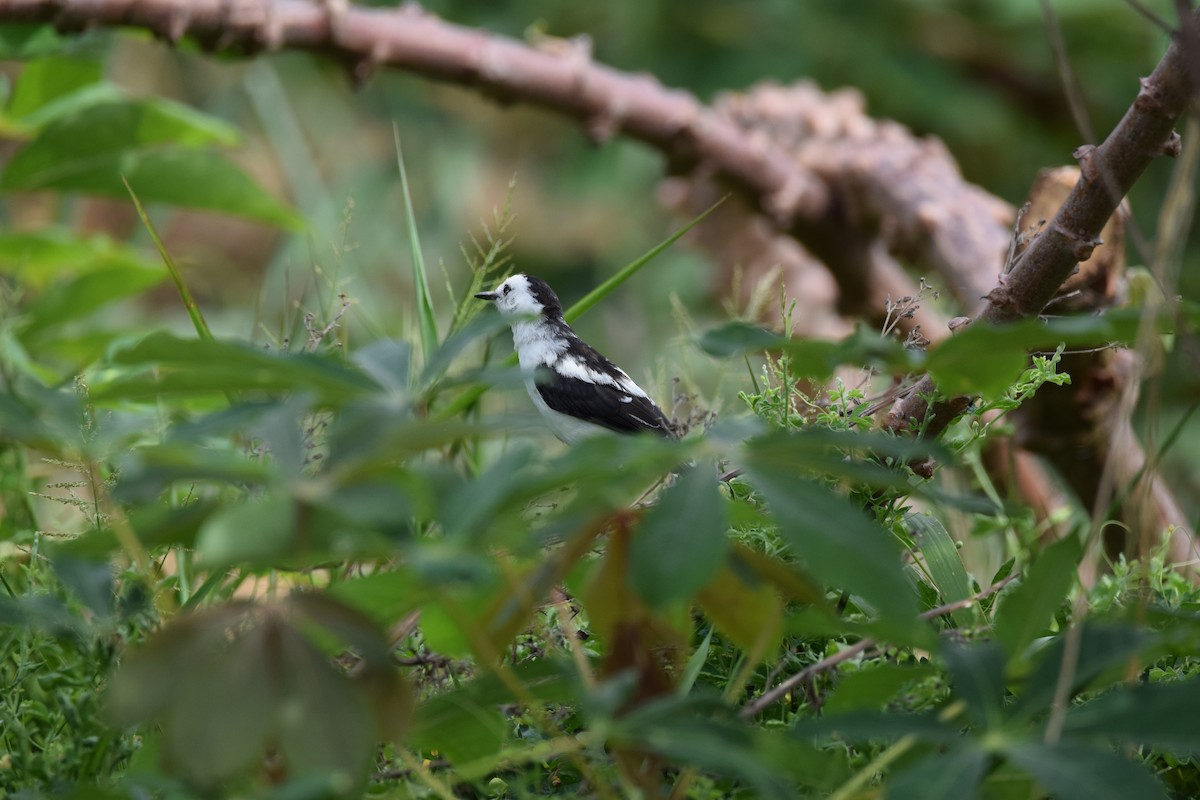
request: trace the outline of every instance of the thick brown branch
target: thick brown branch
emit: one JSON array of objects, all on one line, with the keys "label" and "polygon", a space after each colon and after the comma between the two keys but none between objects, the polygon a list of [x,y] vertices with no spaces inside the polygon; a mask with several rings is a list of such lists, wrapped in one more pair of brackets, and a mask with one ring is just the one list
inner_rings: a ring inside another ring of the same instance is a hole
[{"label": "thick brown branch", "polygon": [[662,152],[675,169],[690,169],[701,163],[712,165],[723,178],[747,192],[774,221],[786,229],[802,218],[812,222],[825,216],[828,200],[823,184],[778,148],[752,145],[739,127],[708,109],[687,92],[668,89],[651,76],[629,74],[592,62],[585,46],[555,39],[540,47],[442,21],[411,4],[398,9],[371,9],[340,3],[319,4],[305,0],[53,0],[0,0],[0,20],[52,23],[62,31],[105,26],[139,26],[172,43],[187,36],[209,51],[303,50],[325,55],[350,65],[355,79],[364,80],[381,67],[399,68],[425,77],[474,87],[502,101],[519,101],[544,106],[579,120],[593,137],[601,140],[620,133],[646,142]]},{"label": "thick brown branch", "polygon": [[398,9],[360,8],[341,0],[107,0],[0,0],[0,21],[49,22],[66,31],[108,26],[140,27],[171,43],[186,37],[208,51],[305,50],[348,64],[353,78],[362,82],[380,68],[398,68],[420,76],[473,87],[503,102],[523,102],[542,106],[578,120],[595,140],[622,134],[645,142],[663,154],[672,173],[702,172],[738,190],[781,231],[798,239],[838,276],[843,290],[863,285],[881,217],[889,228],[881,233],[908,256],[941,269],[951,290],[964,289],[972,300],[979,295],[980,275],[994,275],[1004,237],[1006,205],[963,181],[937,142],[919,140],[896,125],[879,124],[878,156],[864,156],[862,137],[840,137],[841,143],[813,135],[817,145],[804,159],[784,143],[749,134],[733,113],[709,108],[687,92],[667,88],[651,76],[628,74],[593,62],[585,44],[555,38],[535,45],[444,22],[410,4]]}]

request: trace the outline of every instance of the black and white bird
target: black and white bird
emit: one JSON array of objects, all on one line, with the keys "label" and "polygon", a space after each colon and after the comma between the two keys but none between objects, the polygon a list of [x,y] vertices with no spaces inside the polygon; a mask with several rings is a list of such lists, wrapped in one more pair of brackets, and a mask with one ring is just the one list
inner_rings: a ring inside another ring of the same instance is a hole
[{"label": "black and white bird", "polygon": [[529,374],[525,384],[532,401],[559,439],[570,444],[605,430],[628,434],[648,432],[667,438],[675,437],[670,421],[641,388],[622,370],[577,336],[564,319],[562,306],[556,294],[545,281],[529,275],[517,274],[508,278],[493,291],[475,294],[476,298],[492,302],[510,324],[520,367]]}]

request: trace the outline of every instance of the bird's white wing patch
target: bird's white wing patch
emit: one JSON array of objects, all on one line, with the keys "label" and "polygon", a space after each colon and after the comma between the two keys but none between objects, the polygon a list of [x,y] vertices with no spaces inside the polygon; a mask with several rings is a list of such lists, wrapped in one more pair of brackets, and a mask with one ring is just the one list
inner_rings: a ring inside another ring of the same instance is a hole
[{"label": "bird's white wing patch", "polygon": [[565,377],[584,381],[592,384],[609,386],[627,391],[615,378],[608,374],[590,367],[582,359],[567,352],[552,366]]}]

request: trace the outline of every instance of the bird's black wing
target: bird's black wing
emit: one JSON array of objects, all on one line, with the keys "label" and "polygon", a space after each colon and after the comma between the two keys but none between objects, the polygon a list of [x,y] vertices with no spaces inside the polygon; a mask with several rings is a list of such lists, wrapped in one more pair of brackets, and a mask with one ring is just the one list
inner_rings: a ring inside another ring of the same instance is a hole
[{"label": "bird's black wing", "polygon": [[674,438],[674,433],[669,422],[661,410],[647,397],[632,394],[615,386],[562,375],[550,368],[540,368],[535,375],[536,388],[540,396],[552,410],[595,424],[619,433],[651,432],[666,438]]}]

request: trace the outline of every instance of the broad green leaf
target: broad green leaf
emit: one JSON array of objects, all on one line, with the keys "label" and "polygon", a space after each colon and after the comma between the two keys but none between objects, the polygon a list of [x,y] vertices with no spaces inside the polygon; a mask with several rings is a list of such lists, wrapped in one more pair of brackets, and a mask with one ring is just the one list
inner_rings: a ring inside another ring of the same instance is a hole
[{"label": "broad green leaf", "polygon": [[851,503],[824,486],[778,470],[760,468],[750,452],[748,468],[751,483],[761,492],[784,537],[810,574],[817,575],[834,586],[863,598],[870,605],[891,633],[906,640],[924,639],[925,628],[917,619],[918,609],[916,593],[902,571],[899,546],[892,536]]},{"label": "broad green leaf", "polygon": [[198,533],[196,547],[201,563],[208,569],[217,569],[237,564],[269,564],[278,563],[290,555],[301,524],[299,506],[291,497],[284,495],[270,495],[225,508],[208,519]]},{"label": "broad green leaf", "polygon": [[274,685],[268,670],[268,664],[281,664],[279,657],[265,637],[250,633],[230,643],[220,643],[199,654],[197,660],[186,665],[181,673],[154,676],[156,680],[173,683],[174,691],[163,719],[166,753],[173,770],[202,785],[214,786],[231,777],[249,771],[262,757],[272,730],[278,708],[283,699],[280,685]]},{"label": "broad green leaf", "polygon": [[690,597],[709,582],[720,568],[728,549],[726,509],[717,484],[715,466],[709,462],[701,462],[688,469],[673,485],[663,492],[657,504],[650,509],[634,536],[631,545],[631,577],[633,587],[652,608],[659,608]]},{"label": "broad green leaf", "polygon": [[965,395],[979,395],[989,399],[997,397],[1016,382],[1026,367],[1028,356],[1025,348],[1017,344],[961,338],[961,334],[945,341],[930,353],[928,369],[940,392],[948,396]]},{"label": "broad green leaf", "polygon": [[[709,584],[698,593],[697,602],[707,617],[722,634],[749,653],[761,653],[761,658],[769,658],[777,644],[781,628],[783,604],[775,590],[747,568],[741,565],[737,570],[728,565],[720,570]],[[736,559],[731,559],[731,565],[737,564]]]},{"label": "broad green leaf", "polygon": [[[102,162],[116,163],[120,156],[166,145],[191,148],[215,144],[234,145],[238,137],[236,130],[222,121],[170,101],[155,99],[140,101],[117,101],[86,108],[71,116],[53,121],[31,142],[15,154],[5,169],[0,185],[7,189],[60,188],[74,174],[87,174]],[[118,181],[113,193],[120,196],[126,194]]]},{"label": "broad green leaf", "polygon": [[115,727],[123,728],[146,722],[165,713],[171,703],[177,699],[177,684],[190,670],[204,667],[211,652],[226,645],[228,631],[251,608],[248,601],[236,601],[197,612],[178,616],[142,644],[125,655],[107,685],[105,716]]},{"label": "broad green leaf", "polygon": [[380,572],[335,583],[328,590],[330,596],[366,614],[383,626],[391,626],[427,599],[428,593],[408,570]]},{"label": "broad green leaf", "polygon": [[348,787],[359,785],[363,782],[375,748],[376,730],[364,694],[335,669],[327,655],[289,625],[279,625],[277,661],[268,661],[258,669],[269,669],[274,664],[283,664],[285,673],[276,691],[282,690],[279,707],[275,712],[276,745],[287,766],[289,776],[326,775],[338,784]]},{"label": "broad green leaf", "polygon": [[759,326],[739,321],[734,321],[705,332],[698,341],[700,348],[709,354],[720,357],[730,357],[747,353],[781,348],[791,341],[778,334],[767,330]]},{"label": "broad green leaf", "polygon": [[204,447],[185,442],[173,442],[161,446],[139,448],[122,460],[118,482],[113,495],[124,502],[151,503],[174,482],[182,480],[206,480],[219,481],[247,487],[256,487],[271,482],[275,477],[274,464],[248,458],[245,453],[233,449]]},{"label": "broad green leaf", "polygon": [[[501,712],[499,707],[521,701],[492,673],[487,673],[459,688],[441,693],[419,705],[409,740],[414,746],[427,751],[436,750],[442,753],[461,770],[464,765],[469,766],[467,776],[485,775],[502,747],[512,726]],[[568,668],[547,659],[521,664],[511,668],[516,678],[532,696],[544,702],[572,702],[574,685]]]},{"label": "broad green leaf", "polygon": [[354,362],[381,387],[395,393],[402,393],[408,390],[411,371],[411,342],[389,339],[378,339],[354,351],[351,357]]},{"label": "broad green leaf", "polygon": [[[1108,674],[1113,681],[1121,679],[1132,658],[1159,641],[1159,637],[1148,630],[1088,621],[1081,632],[1071,688],[1072,694],[1092,684],[1101,674]],[[1025,689],[1020,694],[1012,715],[1030,718],[1049,707],[1059,680],[1065,644],[1064,636],[1059,635],[1039,654],[1037,665],[1025,681]]]},{"label": "broad green leaf", "polygon": [[106,619],[113,614],[115,597],[114,572],[112,565],[107,561],[86,560],[67,555],[65,551],[58,550],[52,561],[55,572],[67,588],[93,613],[100,619]]},{"label": "broad green leaf", "polygon": [[790,358],[788,369],[796,377],[825,378],[842,364],[869,364],[906,373],[918,368],[923,364],[923,354],[919,351],[905,348],[899,341],[884,338],[877,332],[860,325],[847,337],[836,342],[785,337],[742,322],[732,322],[722,327],[708,331],[700,338],[699,345],[704,351],[719,357],[728,357],[752,352],[775,351],[786,353]]},{"label": "broad green leaf", "polygon": [[[906,521],[913,533],[917,549],[922,555],[934,585],[939,593],[942,603],[948,604],[971,597],[974,593],[956,544],[940,521],[928,513],[914,513],[907,516]],[[950,616],[958,626],[973,624],[978,614],[974,607],[953,612]]]},{"label": "broad green leaf", "polygon": [[927,368],[941,391],[947,394],[979,394],[989,398],[999,396],[1020,376],[1027,362],[1027,351],[1035,349],[1052,352],[1061,344],[1071,347],[1097,347],[1116,342],[1133,342],[1140,316],[1140,309],[1113,310],[1101,316],[1078,316],[1058,318],[1047,323],[1037,319],[1030,319],[999,326],[990,325],[977,321],[935,346],[929,351]]},{"label": "broad green leaf", "polygon": [[313,392],[326,401],[342,401],[371,391],[375,387],[368,378],[336,358],[315,354],[278,354],[239,342],[209,341],[178,337],[164,332],[157,332],[117,347],[110,355],[115,365],[137,368],[100,374],[90,382],[90,397],[95,400],[150,400],[163,395],[187,395],[220,394],[245,390]]},{"label": "broad green leaf", "polygon": [[98,83],[102,80],[103,66],[101,60],[58,54],[35,59],[26,63],[20,72],[5,111],[6,116],[16,119],[25,118],[51,104],[87,86]]},{"label": "broad green leaf", "polygon": [[770,468],[791,473],[806,471],[822,477],[838,476],[881,488],[892,487],[907,491],[923,491],[923,487],[914,487],[902,465],[914,459],[934,458],[948,462],[953,456],[935,443],[883,434],[815,429],[789,432],[776,431],[749,440],[745,444],[752,460],[762,469]]},{"label": "broad green leaf", "polygon": [[995,616],[995,634],[1010,659],[1019,656],[1034,639],[1044,631],[1075,581],[1075,571],[1080,555],[1080,546],[1074,537],[1068,536],[1047,548],[1029,570],[1022,582],[1002,598]]},{"label": "broad green leaf", "polygon": [[835,736],[849,742],[874,741],[888,741],[908,736],[932,743],[949,744],[961,740],[960,727],[939,721],[935,715],[930,713],[890,713],[863,711],[856,711],[851,713],[799,720],[793,728],[792,735],[805,740],[816,738],[823,739]]},{"label": "broad green leaf", "polygon": [[125,179],[144,202],[161,202],[239,215],[271,224],[297,228],[303,223],[292,211],[269,195],[234,164],[215,152],[194,149],[205,145],[236,142],[236,132],[225,123],[182,106],[159,100],[100,103],[49,123],[36,138],[12,158],[0,179],[0,189],[29,191],[49,189],[72,190],[117,197],[126,197]]},{"label": "broad green leaf", "polygon": [[986,751],[967,744],[950,748],[947,752],[935,752],[887,780],[884,800],[959,800],[976,796],[976,791],[987,769],[990,757]]},{"label": "broad green leaf", "polygon": [[[753,789],[753,796],[760,798],[789,798],[794,796],[794,789],[785,778],[786,774],[775,760],[764,757],[772,749],[781,750],[784,743],[779,735],[760,731],[732,720],[708,717],[703,706],[696,707],[692,713],[679,713],[688,709],[686,705],[673,713],[659,706],[673,704],[694,704],[694,698],[672,697],[645,705],[622,721],[614,735],[618,741],[635,744],[679,764],[691,765],[737,778]],[[770,739],[779,740],[779,745],[773,748]]]},{"label": "broad green leaf", "polygon": [[57,227],[25,232],[14,231],[0,232],[0,271],[17,279],[25,286],[38,290],[64,275],[75,275],[87,272],[120,269],[138,269],[161,272],[157,264],[139,250],[117,242],[103,235],[80,236],[66,229]]},{"label": "broad green leaf", "polygon": [[112,302],[139,294],[162,282],[166,277],[162,270],[120,266],[91,271],[52,287],[28,307],[21,333],[23,339],[32,340],[45,335],[48,330],[83,317]]},{"label": "broad green leaf", "polygon": [[1171,749],[1181,753],[1194,753],[1200,751],[1200,727],[1195,723],[1200,717],[1200,679],[1193,679],[1171,683],[1158,683],[1119,688],[1085,704],[1072,707],[1068,713],[1063,733],[1076,737],[1100,738],[1110,741],[1123,741]]},{"label": "broad green leaf", "polygon": [[8,23],[0,25],[0,57],[6,60],[32,58],[61,51],[70,39],[59,35],[52,24],[24,23]]},{"label": "broad green leaf", "polygon": [[963,644],[951,642],[941,649],[952,680],[955,695],[966,702],[969,714],[978,724],[989,729],[998,728],[1001,722],[1005,685],[1004,679],[1005,661],[1001,648],[994,642]]},{"label": "broad green leaf", "polygon": [[[128,515],[127,520],[142,546],[151,551],[161,547],[177,545],[192,547],[199,528],[218,507],[217,503],[211,500],[202,500],[177,508],[156,504],[138,505]],[[119,540],[110,527],[101,530],[88,532],[81,536],[58,543],[52,548],[52,553],[60,553],[69,558],[84,559],[107,562],[111,555],[120,548]]]},{"label": "broad green leaf", "polygon": [[4,117],[0,119],[0,125],[10,126],[19,135],[28,135],[56,119],[68,117],[93,106],[126,101],[126,96],[117,85],[103,81],[84,86],[58,97],[27,113],[15,118]]},{"label": "broad green leaf", "polygon": [[919,664],[895,664],[885,663],[868,669],[842,674],[823,705],[824,713],[835,716],[856,711],[879,710],[905,686],[924,680],[936,672],[928,662]]},{"label": "broad green leaf", "polygon": [[1069,742],[1061,742],[1055,745],[1032,743],[1009,746],[1005,752],[1013,762],[1034,777],[1043,788],[1057,800],[1131,800],[1167,800],[1168,795],[1163,786],[1145,767],[1130,762],[1106,750]]}]

